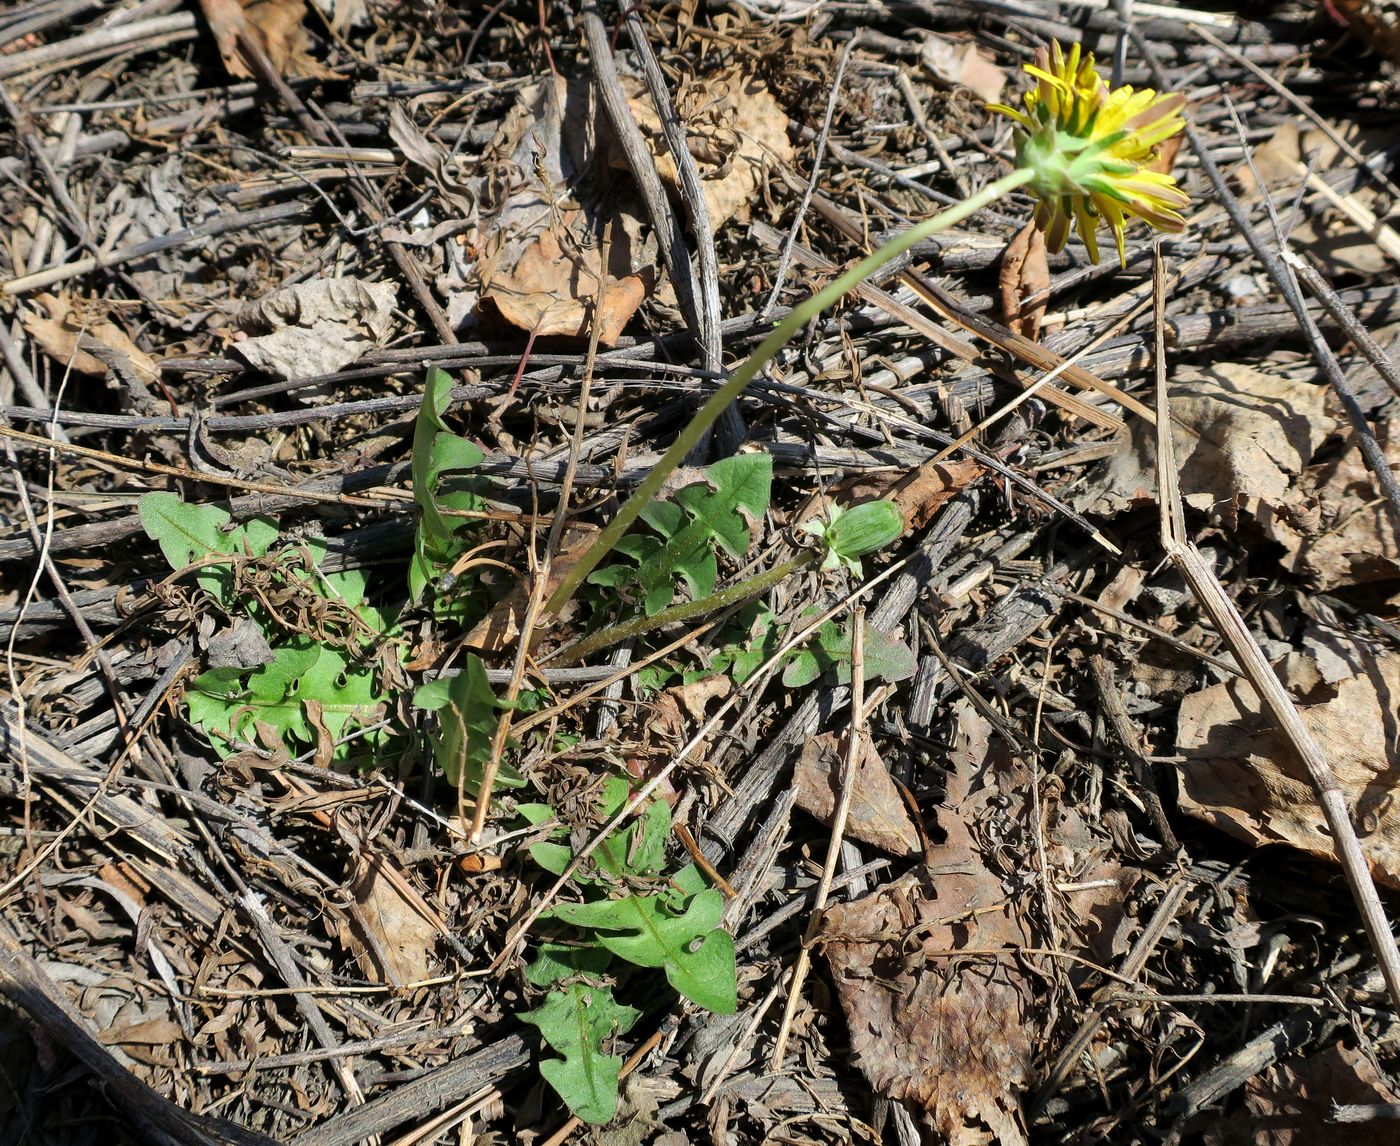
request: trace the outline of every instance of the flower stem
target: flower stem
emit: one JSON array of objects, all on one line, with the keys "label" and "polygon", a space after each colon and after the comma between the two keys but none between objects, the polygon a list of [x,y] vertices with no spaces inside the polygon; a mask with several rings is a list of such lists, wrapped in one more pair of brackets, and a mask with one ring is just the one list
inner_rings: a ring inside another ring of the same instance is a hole
[{"label": "flower stem", "polygon": [[802,568],[811,564],[819,556],[820,550],[811,549],[786,562],[752,578],[737,583],[699,600],[680,602],[649,616],[644,615],[607,627],[561,650],[551,661],[551,665],[565,666],[578,663],[597,652],[670,623],[689,620],[757,597]]},{"label": "flower stem", "polygon": [[545,614],[557,615],[576,590],[660,491],[664,483],[704,434],[751,381],[804,326],[870,276],[921,241],[965,219],[1034,178],[1034,170],[1019,167],[962,202],[896,236],[792,310],[684,426],[674,442],[556,588],[544,607]]}]

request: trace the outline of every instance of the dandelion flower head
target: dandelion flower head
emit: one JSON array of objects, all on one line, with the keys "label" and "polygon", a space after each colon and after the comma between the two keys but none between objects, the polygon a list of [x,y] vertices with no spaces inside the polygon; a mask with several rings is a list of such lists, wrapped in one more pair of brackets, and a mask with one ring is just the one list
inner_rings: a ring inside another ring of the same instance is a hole
[{"label": "dandelion flower head", "polygon": [[1182,129],[1185,96],[1123,86],[1111,90],[1095,68],[1094,57],[1074,44],[1067,56],[1056,41],[1048,49],[1038,48],[1034,63],[1023,67],[1038,83],[1024,95],[1025,111],[994,103],[989,109],[1011,117],[1021,129],[1017,134],[1017,166],[1035,172],[1029,186],[1038,200],[1035,222],[1044,233],[1050,252],[1062,250],[1072,229],[1077,229],[1094,263],[1099,259],[1096,231],[1105,222],[1113,236],[1121,264],[1125,262],[1124,231],[1133,216],[1159,230],[1174,233],[1184,228],[1181,212],[1190,202],[1172,176],[1147,169],[1156,157],[1157,147]]}]

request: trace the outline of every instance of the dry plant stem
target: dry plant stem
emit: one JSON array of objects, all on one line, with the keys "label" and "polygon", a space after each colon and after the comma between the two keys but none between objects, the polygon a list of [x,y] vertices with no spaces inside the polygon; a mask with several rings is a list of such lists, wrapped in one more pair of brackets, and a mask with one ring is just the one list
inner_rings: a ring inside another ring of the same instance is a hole
[{"label": "dry plant stem", "polygon": [[1226,593],[1209,564],[1187,538],[1171,438],[1166,376],[1165,300],[1165,272],[1159,248],[1154,267],[1154,281],[1158,290],[1158,306],[1155,318],[1156,356],[1158,484],[1161,518],[1161,538],[1164,550],[1208,613],[1280,731],[1286,737],[1311,780],[1343,870],[1355,900],[1396,1013],[1400,1016],[1400,954],[1349,814],[1344,796],[1319,745],[1307,728],[1232,599]]},{"label": "dry plant stem", "polygon": [[101,269],[110,269],[155,253],[175,248],[209,237],[214,237],[231,232],[304,219],[310,214],[307,204],[292,201],[253,210],[217,213],[192,226],[121,248],[100,258],[89,256],[39,270],[7,281],[0,285],[0,294],[14,295],[40,289]]},{"label": "dry plant stem", "polygon": [[1400,1119],[1400,1103],[1367,1104],[1339,1104],[1334,1101],[1329,1117],[1330,1121],[1338,1123],[1356,1123],[1380,1120],[1393,1120]]},{"label": "dry plant stem", "polygon": [[1180,845],[1163,808],[1151,767],[1113,677],[1103,656],[1095,653],[1090,659],[1090,672],[1106,722],[1112,729],[1126,757],[1148,815],[1165,848],[1172,852],[1179,851]]},{"label": "dry plant stem", "polygon": [[546,606],[546,612],[556,616],[580,585],[661,490],[664,483],[731,403],[800,329],[860,283],[919,242],[975,214],[980,209],[1029,182],[1034,173],[1019,168],[986,187],[967,200],[909,229],[865,258],[813,296],[794,308],[689,421],[671,446],[556,589]]},{"label": "dry plant stem", "polygon": [[[318,144],[334,145],[335,141],[323,122],[316,119],[269,58],[259,39],[246,30],[238,33],[237,48],[257,78],[276,93],[309,137]],[[399,270],[442,343],[453,344],[458,341],[452,325],[425,280],[423,272],[416,259],[403,244],[385,238],[384,247]],[[355,178],[349,184],[351,193],[360,209],[375,223],[382,221],[386,213],[382,199],[367,179]]]},{"label": "dry plant stem", "polygon": [[[875,305],[892,317],[927,338],[935,345],[969,363],[977,363],[983,356],[972,343],[950,334],[941,326],[913,307],[901,302],[885,291],[867,283],[854,289],[855,296]],[[1047,386],[1043,391],[1044,398],[1069,413],[1112,431],[1122,430],[1124,423],[1118,417],[1089,403],[1066,391],[1053,386]],[[837,265],[798,242],[793,248],[793,254],[804,266],[826,273],[834,271]],[[755,233],[762,239],[766,232],[771,231],[776,242],[777,231],[759,221],[754,224]],[[830,221],[833,217],[819,197],[816,202],[819,213]],[[841,228],[857,242],[860,236],[859,229]],[[1016,372],[1008,369],[1005,373],[1010,377],[1020,377]]]},{"label": "dry plant stem", "polygon": [[[1338,396],[1357,435],[1358,445],[1382,495],[1386,500],[1393,524],[1400,530],[1400,486],[1340,367],[1308,309],[1291,267],[1266,245],[1259,231],[1253,226],[1216,165],[1204,140],[1187,119],[1184,128],[1185,135],[1230,219],[1282,294],[1289,308],[1293,313],[1315,359]],[[1136,28],[1130,28],[1130,33],[1152,70],[1160,88],[1166,89],[1165,77]]]},{"label": "dry plant stem", "polygon": [[552,720],[598,696],[606,697],[611,686],[664,659],[691,642],[700,638],[709,628],[727,621],[729,614],[725,613],[719,617],[706,619],[703,623],[688,630],[639,661],[634,661],[622,666],[605,665],[600,667],[605,675],[594,678],[593,683],[573,694],[566,700],[550,708],[537,712],[515,724],[515,731],[521,734]]},{"label": "dry plant stem", "polygon": [[992,344],[1040,370],[1058,369],[1065,380],[1100,394],[1151,423],[1155,415],[1151,408],[1134,397],[1032,340],[962,306],[936,283],[917,271],[908,271],[901,278],[940,314]]},{"label": "dry plant stem", "polygon": [[48,72],[114,55],[132,45],[146,52],[167,42],[176,43],[196,38],[198,34],[194,13],[181,12],[131,23],[118,27],[106,27],[0,58],[0,78],[21,76],[30,81]]},{"label": "dry plant stem", "polygon": [[[629,1],[621,5],[628,30],[676,168],[681,196],[690,220],[696,261],[695,295],[697,333],[704,370],[717,374],[722,372],[722,321],[718,265],[712,225],[700,175],[688,145],[684,127],[674,108],[667,82],[651,45],[639,6]],[[720,421],[718,447],[722,454],[734,453],[742,441],[745,429],[736,407],[731,407]]]},{"label": "dry plant stem", "polygon": [[937,464],[982,435],[989,427],[1008,415],[1096,349],[1107,343],[1152,305],[1149,299],[1132,308],[1098,335],[1043,374],[1020,393],[976,424],[933,457],[930,464]]},{"label": "dry plant stem", "polygon": [[0,436],[35,447],[96,460],[119,467],[253,492],[294,498],[300,500],[315,501],[382,510],[384,503],[373,499],[309,490],[299,490],[295,487],[225,477],[218,474],[208,474],[184,467],[171,466],[151,461],[124,457],[104,451],[69,443],[60,442],[0,425]]},{"label": "dry plant stem", "polygon": [[[581,16],[591,68],[607,116],[624,154],[661,245],[661,252],[676,289],[677,299],[707,371],[722,371],[722,341],[718,273],[713,234],[700,177],[688,147],[684,128],[675,112],[665,77],[648,40],[646,25],[637,6],[625,0],[620,7],[677,172],[680,191],[691,221],[697,265],[693,271],[684,232],[670,203],[651,152],[624,93],[613,60],[607,29],[595,5],[587,6]],[[720,425],[721,453],[732,453],[743,440],[744,428],[737,409],[726,410]],[[701,465],[708,450],[708,433],[698,441],[690,461]]]},{"label": "dry plant stem", "polygon": [[1310,293],[1314,295],[1341,328],[1347,337],[1354,343],[1396,395],[1400,397],[1400,369],[1322,275],[1292,250],[1284,250],[1283,259]]},{"label": "dry plant stem", "polygon": [[707,1090],[700,1096],[699,1103],[703,1108],[709,1105],[720,1088],[733,1072],[738,1061],[745,1048],[752,1042],[759,1026],[783,989],[781,978],[779,977],[760,1004],[751,1008],[751,1017],[740,1037],[736,1040],[725,1061],[709,1083]]},{"label": "dry plant stem", "polygon": [[865,611],[863,606],[855,608],[852,619],[851,714],[846,752],[840,771],[840,791],[832,819],[828,849],[821,878],[814,898],[808,923],[793,971],[781,1023],[769,1060],[769,1070],[781,1072],[788,1039],[811,963],[810,946],[815,939],[835,877],[853,797],[860,750],[864,735],[864,674],[863,651]]},{"label": "dry plant stem", "polygon": [[837,107],[845,70],[858,40],[852,39],[844,47],[838,59],[832,80],[821,130],[817,137],[811,165],[811,171],[791,225],[781,244],[777,266],[772,275],[773,285],[760,313],[766,315],[771,312],[784,288],[788,269],[812,199],[821,179],[823,162],[832,124]]},{"label": "dry plant stem", "polygon": [[493,1085],[479,1089],[464,1099],[408,1132],[390,1141],[387,1146],[420,1146],[424,1142],[443,1141],[445,1133],[454,1127],[467,1123],[459,1141],[471,1141],[476,1139],[469,1122],[472,1115],[501,1102],[503,1097],[501,1090]]},{"label": "dry plant stem", "polygon": [[[606,300],[608,275],[599,275],[589,342],[580,389],[574,432],[557,508],[548,538],[542,567],[536,570],[518,640],[511,679],[504,699],[509,706],[516,700],[522,687],[535,627],[541,617],[552,564],[557,552],[568,511],[568,504],[584,440],[587,408],[596,361],[601,329],[601,316]],[[499,772],[512,723],[513,708],[507,707],[500,715],[476,797],[468,839],[469,845],[477,842],[484,828],[494,781]],[[612,227],[610,221],[604,228],[601,246],[602,267],[607,268],[610,253]]]}]

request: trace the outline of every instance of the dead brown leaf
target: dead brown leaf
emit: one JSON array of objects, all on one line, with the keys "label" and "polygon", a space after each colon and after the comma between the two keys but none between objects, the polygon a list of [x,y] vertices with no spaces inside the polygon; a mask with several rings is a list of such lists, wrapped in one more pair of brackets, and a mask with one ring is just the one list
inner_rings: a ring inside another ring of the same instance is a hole
[{"label": "dead brown leaf", "polygon": [[[747,220],[749,207],[770,165],[792,163],[796,153],[788,137],[788,116],[762,80],[740,68],[733,68],[683,82],[676,96],[677,112],[685,126],[688,147],[699,171],[712,229],[717,232],[729,219]],[[655,109],[639,80],[624,81],[635,117],[646,136],[662,180],[674,189],[677,185],[676,164],[668,151]],[[612,162],[623,168],[626,162],[618,155]]]},{"label": "dead brown leaf", "polygon": [[991,727],[965,704],[959,710],[960,733],[940,822],[948,837],[934,861],[940,870],[930,881],[916,872],[861,900],[828,908],[822,919],[820,939],[848,1025],[855,1061],[877,1092],[909,1104],[949,1146],[1019,1146],[1027,1141],[1020,1100],[1030,1081],[1034,1052],[1032,991],[1012,958],[980,954],[949,958],[958,951],[1015,950],[1027,941],[1000,878],[985,865],[973,824],[1013,793],[997,786],[988,738]]},{"label": "dead brown leaf", "polygon": [[[1334,461],[1309,469],[1300,482],[1300,495],[1295,502],[1264,518],[1265,530],[1288,551],[1283,567],[1306,577],[1322,590],[1394,579],[1400,575],[1400,540],[1385,503],[1376,493],[1374,481],[1352,436]],[[1392,467],[1400,465],[1400,435],[1395,434],[1393,422],[1385,422],[1377,429],[1380,443]]]},{"label": "dead brown leaf", "polygon": [[[1181,809],[1254,846],[1283,842],[1320,858],[1334,859],[1331,837],[1304,769],[1270,719],[1262,715],[1256,691],[1238,680],[1204,689],[1183,699],[1178,716],[1178,749],[1187,758],[1181,766]],[[1309,658],[1294,656],[1284,666],[1284,679],[1296,696],[1300,685],[1307,691],[1300,711],[1304,723],[1324,750],[1349,807],[1375,878],[1395,888],[1400,883],[1400,655],[1379,656],[1366,672],[1328,686]]]},{"label": "dead brown leaf", "polygon": [[1383,0],[1329,0],[1326,10],[1345,24],[1349,32],[1368,48],[1388,57],[1393,63],[1400,63],[1400,21],[1396,15],[1394,3]]},{"label": "dead brown leaf", "polygon": [[178,1024],[169,1019],[152,1019],[127,1024],[97,1032],[99,1041],[106,1045],[144,1045],[148,1046],[171,1045],[184,1042],[184,1034]]},{"label": "dead brown leaf", "polygon": [[241,307],[235,321],[248,336],[232,346],[251,365],[284,380],[332,373],[354,362],[386,341],[391,332],[398,284],[346,277],[314,279],[277,289]]},{"label": "dead brown leaf", "polygon": [[[657,243],[641,216],[639,204],[625,185],[600,181],[601,149],[610,129],[592,101],[589,83],[556,77],[523,91],[489,148],[494,163],[508,175],[509,191],[483,229],[479,273],[481,297],[508,323],[538,336],[585,337],[597,323],[604,344],[615,343],[628,319],[657,285]],[[606,291],[602,312],[595,316],[604,271],[602,235],[611,222]]]},{"label": "dead brown leaf", "polygon": [[1037,303],[1028,306],[1026,301],[1038,293],[1047,291],[1050,285],[1047,250],[1043,231],[1031,221],[1018,232],[1008,245],[1003,256],[999,277],[1000,297],[1007,327],[1033,341],[1038,338],[1048,301],[1048,294],[1043,294]]},{"label": "dead brown leaf", "polygon": [[68,294],[55,295],[41,294],[33,299],[44,309],[44,316],[25,313],[22,320],[26,331],[59,366],[65,368],[71,363],[73,370],[86,375],[105,377],[109,368],[98,356],[82,348],[84,340],[90,340],[121,358],[143,384],[153,385],[159,377],[159,370],[154,361],[134,344],[125,332],[97,308]]},{"label": "dead brown leaf", "polygon": [[725,698],[733,688],[732,681],[726,676],[718,674],[691,683],[666,689],[656,699],[652,712],[645,725],[648,741],[653,737],[668,745],[677,744],[684,740],[691,730],[704,721],[707,707],[711,701]]},{"label": "dead brown leaf", "polygon": [[256,0],[252,3],[241,3],[237,0],[200,0],[202,9],[213,33],[227,71],[237,78],[252,78],[253,74],[243,59],[238,44],[239,33],[247,33],[260,43],[277,72],[285,77],[330,78],[337,74],[321,65],[310,55],[310,39],[303,22],[306,12],[304,0]]},{"label": "dead brown leaf", "polygon": [[[1242,512],[1259,519],[1297,497],[1292,484],[1320,445],[1337,423],[1323,412],[1325,388],[1239,363],[1226,362],[1207,369],[1181,368],[1171,383],[1169,399],[1182,493],[1188,505],[1217,515],[1230,529],[1236,527]],[[1083,501],[1077,508],[1107,515],[1155,501],[1155,428],[1137,419],[1123,435],[1123,450],[1109,462],[1105,488]]]},{"label": "dead brown leaf", "polygon": [[1246,1110],[1234,1114],[1225,1125],[1206,1135],[1207,1146],[1391,1146],[1397,1140],[1393,1121],[1379,1120],[1366,1123],[1340,1123],[1330,1120],[1333,1103],[1367,1105],[1397,1102],[1400,1094],[1363,1053],[1339,1043],[1301,1060],[1287,1060],[1249,1079],[1245,1087]]},{"label": "dead brown leaf", "polygon": [[364,974],[373,981],[399,986],[422,981],[430,977],[430,955],[438,941],[438,929],[430,920],[435,914],[412,887],[406,875],[383,855],[358,858],[352,888],[358,910],[352,915],[359,927],[348,930],[342,926],[342,940],[355,957]]},{"label": "dead brown leaf", "polygon": [[947,85],[967,87],[982,103],[998,101],[1006,82],[1006,73],[973,44],[961,44],[931,33],[924,33],[920,53],[921,60],[930,73]]},{"label": "dead brown leaf", "polygon": [[[544,230],[522,251],[510,269],[492,276],[486,296],[510,324],[540,336],[560,335],[578,337],[586,336],[600,288],[601,250],[580,247],[562,227]],[[655,271],[629,272],[630,257],[627,243],[615,234],[609,262],[609,279],[603,306],[597,317],[600,343],[612,345],[620,336],[628,320],[655,286]],[[565,227],[577,217],[572,213],[561,217]]]},{"label": "dead brown leaf", "polygon": [[[846,835],[897,856],[913,855],[920,850],[920,839],[899,791],[882,759],[868,737],[863,735],[858,753]],[[824,733],[806,740],[795,770],[794,781],[797,805],[824,824],[830,825],[840,791],[839,777],[847,751],[845,738],[832,733]]]}]

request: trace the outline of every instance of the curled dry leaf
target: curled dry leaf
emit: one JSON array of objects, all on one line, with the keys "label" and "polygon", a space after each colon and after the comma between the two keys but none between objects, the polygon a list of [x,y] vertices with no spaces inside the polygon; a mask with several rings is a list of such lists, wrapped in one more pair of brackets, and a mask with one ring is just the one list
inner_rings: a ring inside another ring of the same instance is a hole
[{"label": "curled dry leaf", "polygon": [[101,309],[90,306],[68,294],[53,295],[39,294],[34,300],[46,312],[41,316],[26,312],[22,319],[25,330],[60,367],[65,369],[71,364],[73,370],[86,375],[105,376],[109,366],[93,352],[83,348],[85,339],[97,344],[92,350],[104,348],[126,363],[142,384],[154,385],[160,373],[154,361],[136,346],[122,329],[105,316]]},{"label": "curled dry leaf", "polygon": [[393,229],[399,234],[392,236],[385,228],[385,237],[414,246],[427,246],[460,231],[469,231],[475,227],[475,205],[470,195],[455,180],[449,171],[451,156],[447,149],[427,136],[417,125],[402,103],[395,101],[389,106],[388,134],[409,163],[424,170],[433,179],[443,200],[458,217],[450,219],[432,228],[423,228],[421,233],[409,235],[401,227]]},{"label": "curled dry leaf", "polygon": [[348,278],[312,280],[279,289],[244,306],[236,318],[239,327],[253,335],[234,344],[234,349],[253,366],[282,379],[305,378],[332,373],[354,362],[389,338],[398,288],[396,284]]},{"label": "curled dry leaf", "polygon": [[239,34],[245,33],[255,38],[262,46],[274,68],[284,77],[328,78],[337,75],[316,61],[310,54],[310,39],[303,22],[306,12],[304,0],[258,0],[246,4],[236,0],[200,0],[202,10],[214,36],[227,71],[237,78],[253,78],[253,73],[244,60],[238,45]]},{"label": "curled dry leaf", "polygon": [[[1262,715],[1254,688],[1235,679],[1185,697],[1180,706],[1177,740],[1185,761],[1180,767],[1182,810],[1254,846],[1283,842],[1320,858],[1335,859],[1332,840],[1304,769],[1269,717]],[[1400,655],[1377,657],[1365,672],[1328,687],[1308,657],[1293,656],[1284,665],[1284,681],[1297,696],[1300,684],[1308,701],[1300,706],[1301,719],[1321,746],[1343,792],[1375,879],[1400,888],[1400,708]]]},{"label": "curled dry leaf", "polygon": [[1050,283],[1047,250],[1043,231],[1032,221],[1026,224],[1009,243],[1003,256],[999,278],[1000,295],[1006,325],[1012,330],[1033,341],[1038,338],[1048,301],[1048,295],[1042,295],[1036,303],[1027,305],[1030,298],[1048,290]]},{"label": "curled dry leaf", "polygon": [[[1400,578],[1400,540],[1384,500],[1376,492],[1374,481],[1353,438],[1349,437],[1335,460],[1309,469],[1301,479],[1299,496],[1264,518],[1265,531],[1288,551],[1282,565],[1324,590]],[[1392,468],[1400,464],[1400,436],[1390,421],[1378,427],[1378,437]]]},{"label": "curled dry leaf", "polygon": [[[919,851],[920,840],[898,787],[890,776],[886,765],[867,736],[862,736],[857,756],[852,799],[845,831],[847,836],[898,856],[912,855]],[[847,740],[832,733],[824,733],[806,740],[795,770],[794,782],[797,805],[824,824],[830,825],[841,789],[840,779],[847,751]]]},{"label": "curled dry leaf", "polygon": [[[586,337],[596,322],[602,344],[614,344],[628,320],[655,287],[659,260],[655,239],[643,223],[635,198],[624,188],[597,179],[599,145],[609,131],[586,82],[555,77],[523,91],[489,147],[512,188],[483,229],[479,269],[481,296],[510,324],[538,336]],[[604,304],[595,316],[604,271],[602,239],[607,223],[612,223]]]},{"label": "curled dry leaf", "polygon": [[[740,67],[683,81],[676,96],[677,112],[685,126],[688,148],[698,168],[711,225],[716,232],[730,219],[746,220],[751,203],[772,163],[791,163],[796,155],[788,136],[788,117],[763,81]],[[676,165],[667,148],[656,112],[641,82],[627,76],[624,83],[634,115],[648,141],[662,180],[675,190],[678,180]],[[619,155],[611,161],[625,169],[625,160]]]},{"label": "curled dry leaf", "polygon": [[[1223,363],[1205,370],[1180,368],[1171,384],[1169,398],[1182,495],[1189,506],[1215,514],[1231,529],[1237,526],[1242,512],[1258,519],[1296,498],[1293,482],[1337,423],[1323,412],[1324,387],[1235,363]],[[1106,515],[1155,502],[1155,428],[1136,419],[1122,437],[1122,451],[1109,462],[1104,488],[1075,507],[1082,510]]]},{"label": "curled dry leaf", "polygon": [[1377,1105],[1400,1101],[1400,1093],[1365,1054],[1340,1042],[1300,1061],[1287,1060],[1251,1077],[1244,1088],[1245,1109],[1233,1114],[1224,1125],[1206,1134],[1207,1146],[1392,1146],[1396,1138],[1394,1121],[1380,1119],[1361,1124],[1336,1122],[1331,1115],[1336,1104]]}]

